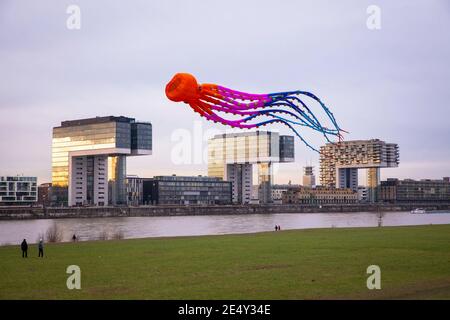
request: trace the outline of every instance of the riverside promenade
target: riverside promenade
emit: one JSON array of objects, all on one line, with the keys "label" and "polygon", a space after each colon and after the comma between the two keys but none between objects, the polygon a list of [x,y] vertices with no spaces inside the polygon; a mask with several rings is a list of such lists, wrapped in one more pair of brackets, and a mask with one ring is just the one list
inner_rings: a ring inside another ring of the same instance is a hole
[{"label": "riverside promenade", "polygon": [[420,203],[398,204],[339,204],[316,205],[286,204],[256,205],[212,205],[196,206],[192,205],[186,206],[162,206],[118,207],[49,207],[45,208],[41,207],[0,207],[0,220],[43,219],[68,218],[88,218],[111,217],[164,216],[214,215],[253,214],[299,213],[308,213],[369,212],[408,211],[420,207],[429,211],[442,210],[450,210],[450,202],[446,203]]}]

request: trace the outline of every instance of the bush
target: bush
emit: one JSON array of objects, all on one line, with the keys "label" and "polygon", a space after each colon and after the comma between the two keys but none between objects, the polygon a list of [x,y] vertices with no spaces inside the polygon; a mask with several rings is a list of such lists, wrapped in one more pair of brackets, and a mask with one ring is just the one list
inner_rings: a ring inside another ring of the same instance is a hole
[{"label": "bush", "polygon": [[47,242],[53,243],[57,242],[61,242],[63,237],[62,230],[60,230],[60,229],[56,223],[54,223],[46,232],[46,236]]},{"label": "bush", "polygon": [[99,240],[108,240],[109,236],[108,237],[108,232],[105,230],[103,230],[99,235]]},{"label": "bush", "polygon": [[117,231],[113,233],[112,238],[112,239],[119,240],[124,238],[124,234],[122,230],[117,230]]}]

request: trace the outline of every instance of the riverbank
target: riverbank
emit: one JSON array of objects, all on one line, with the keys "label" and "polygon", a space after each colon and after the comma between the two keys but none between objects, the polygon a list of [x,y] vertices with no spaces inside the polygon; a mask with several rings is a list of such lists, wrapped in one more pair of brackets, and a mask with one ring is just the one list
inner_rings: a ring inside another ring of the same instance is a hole
[{"label": "riverbank", "polygon": [[[316,229],[258,233],[253,234],[121,240],[50,244],[45,245],[45,258],[38,259],[36,245],[30,246],[28,259],[23,259],[18,246],[0,247],[0,299],[342,299],[450,299],[450,270],[447,265],[450,260],[450,225],[434,226],[396,227],[345,229]],[[81,270],[81,290],[68,290],[66,286],[67,277],[66,270],[69,265],[78,265]],[[367,290],[366,283],[368,275],[366,271],[369,265],[378,265],[381,270],[381,290]]]},{"label": "riverbank", "polygon": [[446,204],[438,203],[434,204],[426,203],[396,204],[357,204],[335,205],[300,205],[296,204],[282,205],[226,205],[192,206],[152,206],[130,207],[49,207],[45,208],[35,207],[0,207],[0,220],[39,219],[74,218],[126,217],[167,216],[221,215],[250,214],[298,213],[363,212],[409,211],[415,208],[420,207],[430,211],[437,210],[450,210],[450,202]]}]

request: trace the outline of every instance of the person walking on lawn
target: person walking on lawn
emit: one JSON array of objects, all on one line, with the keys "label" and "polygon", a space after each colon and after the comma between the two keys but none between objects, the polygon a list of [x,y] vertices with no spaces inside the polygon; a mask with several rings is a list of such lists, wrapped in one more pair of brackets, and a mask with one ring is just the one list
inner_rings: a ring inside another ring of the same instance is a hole
[{"label": "person walking on lawn", "polygon": [[26,241],[26,239],[23,239],[22,243],[21,244],[22,256],[23,258],[27,258],[27,255],[28,245]]},{"label": "person walking on lawn", "polygon": [[43,243],[43,239],[41,238],[38,245],[39,252],[38,257],[43,257],[44,255],[43,249],[44,249]]}]

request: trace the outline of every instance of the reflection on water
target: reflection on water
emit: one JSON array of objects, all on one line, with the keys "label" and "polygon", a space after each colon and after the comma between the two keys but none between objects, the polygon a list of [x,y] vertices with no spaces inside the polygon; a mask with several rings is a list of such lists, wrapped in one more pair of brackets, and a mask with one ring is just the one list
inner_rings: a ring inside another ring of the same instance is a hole
[{"label": "reflection on water", "polygon": [[274,230],[275,224],[280,225],[282,229],[328,228],[333,227],[367,227],[435,224],[450,224],[450,213],[428,214],[411,214],[407,212],[384,212],[381,217],[379,213],[349,213],[273,214],[218,215],[204,216],[178,216],[156,217],[125,217],[103,218],[25,220],[15,221],[0,221],[0,244],[18,244],[25,238],[31,243],[36,242],[39,236],[46,233],[47,229],[56,224],[63,234],[63,241],[70,241],[74,233],[79,240],[89,240],[119,237],[132,238],[222,234],[239,233],[248,233]]}]

